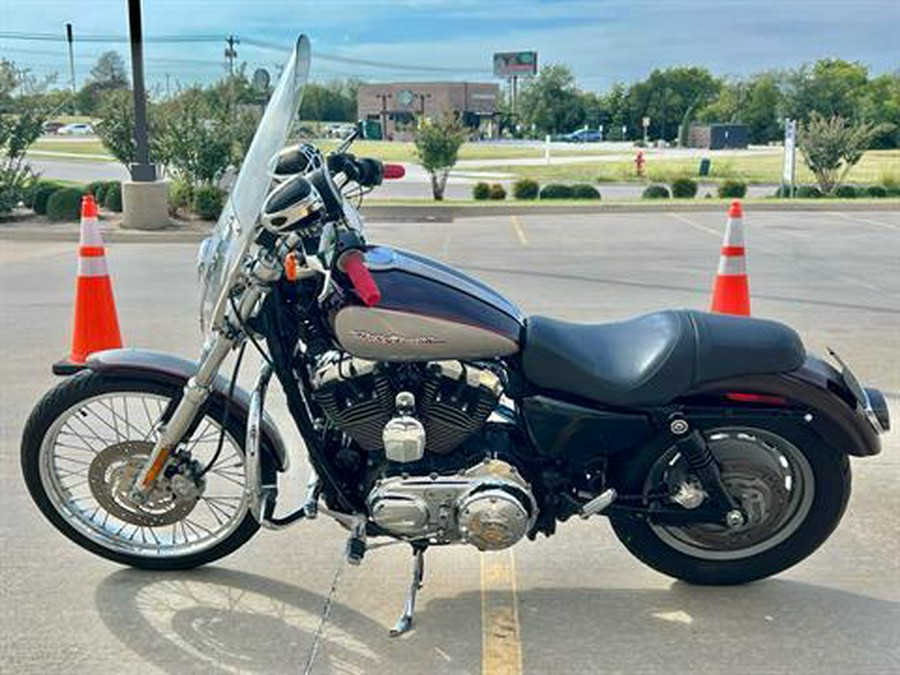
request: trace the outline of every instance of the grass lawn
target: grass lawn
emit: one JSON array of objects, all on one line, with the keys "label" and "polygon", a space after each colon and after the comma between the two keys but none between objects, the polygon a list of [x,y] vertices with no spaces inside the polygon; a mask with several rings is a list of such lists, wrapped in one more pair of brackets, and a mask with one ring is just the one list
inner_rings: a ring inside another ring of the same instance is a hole
[{"label": "grass lawn", "polygon": [[[543,166],[496,166],[467,170],[472,173],[483,171],[508,173],[520,177],[532,178],[542,183],[555,182],[612,182],[637,180],[632,161],[616,161]],[[749,183],[780,183],[782,156],[778,153],[713,158],[711,172],[708,180],[715,182],[730,178],[739,179]],[[880,183],[889,177],[900,181],[900,150],[868,151],[849,175],[848,181],[855,183]],[[697,177],[699,159],[678,158],[666,159],[649,157],[645,170],[650,181],[667,183],[676,177],[685,176]],[[797,179],[799,183],[813,183],[812,175],[798,155]]]},{"label": "grass lawn", "polygon": [[[459,160],[538,158],[545,156],[543,147],[534,147],[485,143],[464,143],[459,154]],[[357,156],[371,157],[390,162],[417,162],[414,143],[410,142],[390,142],[361,140],[354,143],[351,150]],[[601,150],[593,149],[588,145],[580,149],[553,149],[552,153],[554,157],[565,156],[575,156],[589,154],[620,154],[620,151]],[[317,142],[317,146],[324,152],[328,152],[337,147],[339,141],[326,140]]]},{"label": "grass lawn", "polygon": [[59,152],[61,153],[85,155],[110,155],[103,146],[99,139],[79,137],[69,138],[61,137],[59,138],[42,138],[37,140],[30,146],[29,151]]}]

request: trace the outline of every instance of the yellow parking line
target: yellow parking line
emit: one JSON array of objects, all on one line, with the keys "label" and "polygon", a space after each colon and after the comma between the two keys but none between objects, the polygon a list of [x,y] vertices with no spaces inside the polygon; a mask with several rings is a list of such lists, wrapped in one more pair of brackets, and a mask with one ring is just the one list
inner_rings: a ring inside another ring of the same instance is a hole
[{"label": "yellow parking line", "polygon": [[723,236],[723,232],[718,231],[700,224],[678,213],[667,213],[667,215],[693,228],[721,239]]},{"label": "yellow parking line", "polygon": [[529,243],[523,227],[517,215],[513,214],[511,217],[511,223],[515,234],[521,245],[525,246]]},{"label": "yellow parking line", "polygon": [[485,552],[481,554],[482,651],[482,674],[487,675],[520,675],[522,671],[522,656],[515,568],[515,559],[511,550],[496,552]]}]

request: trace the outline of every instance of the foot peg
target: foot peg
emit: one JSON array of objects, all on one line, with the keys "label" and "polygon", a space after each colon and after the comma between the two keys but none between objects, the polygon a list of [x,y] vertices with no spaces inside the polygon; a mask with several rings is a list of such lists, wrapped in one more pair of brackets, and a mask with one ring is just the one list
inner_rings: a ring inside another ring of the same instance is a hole
[{"label": "foot peg", "polygon": [[411,585],[409,589],[403,611],[394,626],[390,631],[390,637],[397,637],[409,631],[413,625],[416,598],[418,590],[422,589],[422,585],[424,578],[424,559],[425,547],[414,546],[413,551],[414,561]]}]

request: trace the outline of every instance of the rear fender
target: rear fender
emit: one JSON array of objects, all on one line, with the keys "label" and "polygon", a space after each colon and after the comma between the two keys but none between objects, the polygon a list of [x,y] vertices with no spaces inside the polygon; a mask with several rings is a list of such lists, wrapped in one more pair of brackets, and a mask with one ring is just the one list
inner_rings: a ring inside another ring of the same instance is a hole
[{"label": "rear fender", "polygon": [[[173,355],[156,351],[137,349],[115,349],[94,353],[87,360],[87,369],[112,376],[134,376],[183,387],[191,376],[197,373],[198,363]],[[286,447],[279,431],[269,416],[264,413],[262,423],[263,443],[277,470],[282,472],[287,470],[289,463]],[[236,385],[229,405],[234,407],[242,419],[247,420],[251,394]],[[211,396],[220,406],[228,399],[229,381],[220,374],[213,381]]]},{"label": "rear fender", "polygon": [[[783,374],[742,376],[708,383],[681,398],[679,402],[688,407],[696,404],[707,408],[711,399],[727,400],[726,393],[759,394],[784,400],[784,404],[795,410],[802,409],[807,426],[819,435],[826,443],[851,456],[863,457],[878,455],[882,449],[878,433],[863,413],[858,410],[858,402],[839,371],[826,362],[814,356],[809,356],[798,370]],[[779,405],[776,403],[750,403],[746,406]],[[735,402],[729,399],[728,404],[732,411],[736,408]],[[883,401],[876,390],[867,390],[876,394]],[[887,413],[885,408],[883,412],[885,423]]]}]

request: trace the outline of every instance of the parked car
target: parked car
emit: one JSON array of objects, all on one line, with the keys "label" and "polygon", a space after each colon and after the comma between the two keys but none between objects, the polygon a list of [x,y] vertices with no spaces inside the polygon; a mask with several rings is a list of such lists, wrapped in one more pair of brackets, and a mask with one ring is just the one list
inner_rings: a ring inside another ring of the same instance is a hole
[{"label": "parked car", "polygon": [[600,142],[602,139],[600,132],[598,130],[590,129],[582,129],[563,135],[559,140],[566,142],[580,143],[593,142]]},{"label": "parked car", "polygon": [[58,128],[56,133],[60,135],[92,135],[94,132],[93,128],[90,124],[84,123],[74,123],[72,124],[68,124]]},{"label": "parked car", "polygon": [[42,124],[42,133],[47,134],[56,134],[60,128],[66,126],[64,123],[57,120],[48,120]]}]

